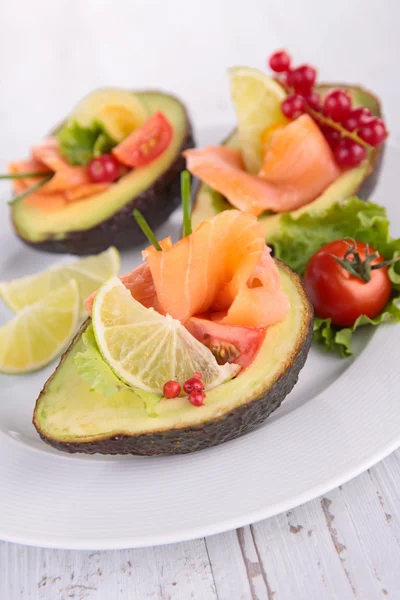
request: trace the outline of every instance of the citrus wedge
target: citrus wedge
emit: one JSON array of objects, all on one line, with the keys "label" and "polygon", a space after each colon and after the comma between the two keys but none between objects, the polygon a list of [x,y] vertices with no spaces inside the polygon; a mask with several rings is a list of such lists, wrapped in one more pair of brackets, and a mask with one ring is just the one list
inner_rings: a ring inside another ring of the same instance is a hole
[{"label": "citrus wedge", "polygon": [[81,316],[84,314],[83,301],[105,281],[109,278],[118,274],[120,267],[120,259],[118,251],[114,247],[110,247],[106,252],[79,260],[71,264],[54,266],[40,273],[6,282],[0,282],[0,297],[9,308],[15,313],[45,297],[49,292],[62,286],[71,279],[75,279],[79,291]]},{"label": "citrus wedge", "polygon": [[111,279],[100,288],[93,305],[92,320],[96,341],[103,358],[121,380],[132,386],[148,392],[162,393],[163,385],[170,380],[177,380],[181,385],[196,371],[201,372],[206,389],[213,387],[233,377],[241,367],[233,364],[218,365],[215,358],[209,349],[194,338],[181,323],[170,316],[163,316],[151,308],[146,308],[134,299],[117,277]]},{"label": "citrus wedge", "polygon": [[79,316],[79,293],[77,283],[71,279],[66,285],[49,293],[41,300],[23,309],[9,322],[0,328],[0,372],[8,374],[21,374],[37,370],[46,365],[63,351],[72,338],[77,327]]},{"label": "citrus wedge", "polygon": [[281,104],[287,95],[284,89],[271,77],[256,69],[245,67],[234,67],[229,70],[232,97],[237,117],[237,124],[240,146],[246,168],[250,173],[256,173],[260,170],[263,158],[262,135],[266,129],[281,122],[285,122],[285,118],[281,110]]}]

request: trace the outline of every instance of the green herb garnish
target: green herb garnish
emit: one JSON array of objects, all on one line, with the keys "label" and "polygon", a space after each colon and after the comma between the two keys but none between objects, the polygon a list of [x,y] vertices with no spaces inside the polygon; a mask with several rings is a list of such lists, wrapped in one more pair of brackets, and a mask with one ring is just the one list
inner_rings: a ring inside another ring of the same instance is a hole
[{"label": "green herb garnish", "polygon": [[97,155],[107,153],[117,144],[107,133],[101,123],[96,121],[89,127],[82,127],[76,120],[66,124],[57,135],[60,146],[60,151],[71,165],[78,165],[85,166]]},{"label": "green herb garnish", "polygon": [[40,188],[48,181],[53,177],[53,174],[49,174],[40,181],[11,199],[7,204],[11,205],[20,200],[21,200],[36,191]]},{"label": "green herb garnish", "polygon": [[183,213],[183,233],[184,237],[191,235],[192,231],[191,218],[191,186],[190,173],[186,170],[181,173],[181,190]]},{"label": "green herb garnish", "polygon": [[158,251],[163,251],[154,233],[144,217],[141,212],[134,208],[133,213],[132,213],[137,223],[146,237],[147,237],[149,241],[154,247]]},{"label": "green herb garnish", "polygon": [[15,179],[33,178],[38,177],[42,178],[48,175],[48,173],[44,172],[27,172],[23,173],[19,172],[21,173],[0,174],[0,180]]}]

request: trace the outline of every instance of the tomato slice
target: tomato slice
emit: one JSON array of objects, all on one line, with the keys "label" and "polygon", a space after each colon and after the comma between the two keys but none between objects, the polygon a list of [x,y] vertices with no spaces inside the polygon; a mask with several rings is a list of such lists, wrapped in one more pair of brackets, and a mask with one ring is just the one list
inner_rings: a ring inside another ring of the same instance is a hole
[{"label": "tomato slice", "polygon": [[240,326],[221,325],[204,318],[196,317],[192,317],[185,325],[189,332],[197,339],[205,345],[210,348],[219,363],[231,362],[241,365],[243,369],[249,366],[254,360],[265,338],[266,330],[259,328],[252,328]]},{"label": "tomato slice", "polygon": [[142,126],[134,131],[118,145],[113,148],[112,152],[120,163],[131,168],[144,166],[150,163],[160,156],[169,145],[172,139],[173,133],[173,129],[168,119],[164,116],[162,112],[158,111],[151,116]]}]

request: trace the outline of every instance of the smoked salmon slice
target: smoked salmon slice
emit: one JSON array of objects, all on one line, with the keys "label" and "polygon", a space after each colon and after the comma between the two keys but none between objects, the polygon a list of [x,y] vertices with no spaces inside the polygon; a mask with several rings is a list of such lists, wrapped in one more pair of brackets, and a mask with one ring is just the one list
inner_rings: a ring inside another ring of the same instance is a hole
[{"label": "smoked salmon slice", "polygon": [[[147,308],[153,307],[157,309],[158,305],[157,296],[151,272],[148,263],[145,262],[129,272],[121,276],[120,280],[131,293],[133,297]],[[89,315],[91,315],[93,303],[97,293],[96,289],[84,302],[85,307]]]},{"label": "smoked salmon slice", "polygon": [[[8,172],[11,174],[34,172],[44,173],[44,175],[50,173],[50,169],[40,162],[33,159],[31,160],[24,160],[11,162],[8,166]],[[15,194],[18,194],[24,191],[38,182],[40,178],[34,177],[29,178],[17,179],[12,180],[13,189]]]},{"label": "smoked salmon slice", "polygon": [[194,175],[226,197],[231,204],[243,211],[258,216],[266,210],[277,212],[290,211],[309,203],[324,191],[341,173],[335,161],[331,150],[318,126],[309,115],[305,114],[275,133],[267,150],[261,170],[257,176],[245,172],[240,151],[229,147],[211,147],[187,150],[183,153],[187,161],[187,168]]},{"label": "smoked salmon slice", "polygon": [[184,323],[194,315],[208,313],[211,319],[223,324],[253,327],[266,327],[285,319],[289,309],[289,300],[280,287],[280,278],[278,270],[265,244],[263,226],[252,216],[236,210],[223,212],[199,225],[195,232],[159,253],[154,247],[148,247],[144,253],[149,265],[161,310]]},{"label": "smoked salmon slice", "polygon": [[80,186],[85,186],[92,183],[87,167],[81,166],[71,166],[61,154],[57,139],[52,137],[48,137],[39,144],[32,148],[32,155],[34,159],[40,162],[54,172],[54,176],[41,189],[41,193],[46,194],[48,193],[61,192]]},{"label": "smoked salmon slice", "polygon": [[[281,288],[279,271],[270,254],[270,249],[265,245],[263,227],[253,216],[236,210],[222,212],[201,224],[192,234],[172,245],[170,237],[160,242],[163,251],[158,251],[151,245],[142,254],[147,261],[129,273],[122,276],[121,280],[130,291],[133,297],[147,307],[151,307],[163,314],[169,314],[183,323],[190,329],[197,325],[196,331],[205,330],[199,325],[206,320],[212,329],[216,324],[261,329],[281,321],[287,316],[290,307],[288,297]],[[86,309],[90,315],[96,292],[85,301]],[[202,316],[196,323],[190,320],[195,316]]]},{"label": "smoked salmon slice", "polygon": [[88,184],[84,184],[71,189],[65,191],[66,200],[69,202],[74,202],[102,192],[106,190],[110,187],[111,183],[90,183]]}]

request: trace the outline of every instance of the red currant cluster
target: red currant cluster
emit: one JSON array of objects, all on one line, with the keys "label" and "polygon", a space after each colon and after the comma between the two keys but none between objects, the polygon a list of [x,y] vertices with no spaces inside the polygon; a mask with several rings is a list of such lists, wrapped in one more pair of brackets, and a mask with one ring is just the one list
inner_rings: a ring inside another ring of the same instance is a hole
[{"label": "red currant cluster", "polygon": [[[183,385],[183,388],[186,394],[188,394],[189,400],[194,406],[201,406],[204,404],[204,400],[206,396],[204,389],[204,385],[202,381],[202,375],[198,372],[194,372],[191,378],[185,381]],[[177,381],[171,380],[164,384],[163,389],[163,396],[170,399],[178,397],[181,391],[181,386]]]},{"label": "red currant cluster", "polygon": [[316,120],[333,152],[338,165],[345,167],[354,167],[361,163],[366,157],[368,147],[378,147],[386,138],[388,133],[383,120],[374,116],[366,107],[352,108],[351,98],[348,92],[342,89],[335,89],[328,93],[322,101],[319,93],[314,87],[316,80],[317,70],[308,65],[302,65],[296,68],[291,68],[291,59],[288,53],[282,50],[274,53],[269,60],[269,66],[277,75],[279,81],[291,92],[282,103],[282,112],[288,119],[295,119],[306,112]]}]

